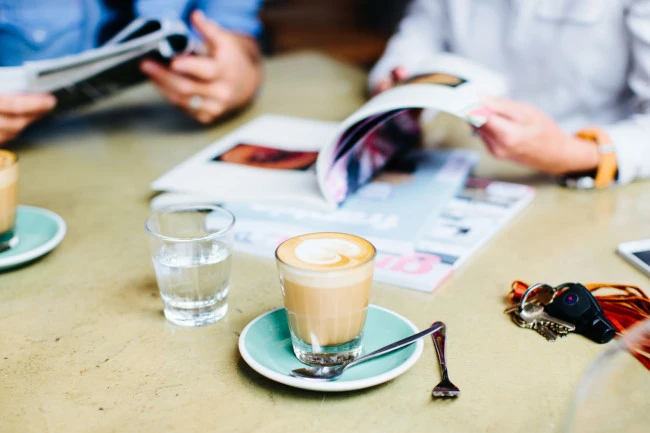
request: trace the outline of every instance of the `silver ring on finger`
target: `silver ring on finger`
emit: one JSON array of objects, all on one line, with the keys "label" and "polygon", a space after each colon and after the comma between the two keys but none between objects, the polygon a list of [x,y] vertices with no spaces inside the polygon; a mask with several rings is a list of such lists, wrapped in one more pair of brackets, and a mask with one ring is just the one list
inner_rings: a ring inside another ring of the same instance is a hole
[{"label": "silver ring on finger", "polygon": [[194,111],[198,111],[203,107],[204,101],[203,97],[202,97],[198,95],[195,95],[190,98],[188,105],[190,110]]}]

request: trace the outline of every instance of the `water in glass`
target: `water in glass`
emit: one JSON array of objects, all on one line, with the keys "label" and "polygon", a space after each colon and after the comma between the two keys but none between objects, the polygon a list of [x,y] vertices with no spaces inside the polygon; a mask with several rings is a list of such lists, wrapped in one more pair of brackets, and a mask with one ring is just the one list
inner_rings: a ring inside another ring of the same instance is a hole
[{"label": "water in glass", "polygon": [[225,315],[228,307],[227,302],[231,265],[231,256],[228,246],[221,242],[213,240],[204,242],[185,244],[163,244],[153,257],[157,280],[164,306],[164,312],[167,319],[174,323],[185,326],[199,326],[215,322]]}]

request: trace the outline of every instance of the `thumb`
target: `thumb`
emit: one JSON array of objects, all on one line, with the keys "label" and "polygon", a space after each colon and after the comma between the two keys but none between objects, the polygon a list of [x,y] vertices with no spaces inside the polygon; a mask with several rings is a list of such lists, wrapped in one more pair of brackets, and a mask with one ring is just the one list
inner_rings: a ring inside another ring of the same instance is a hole
[{"label": "thumb", "polygon": [[395,68],[394,68],[391,73],[392,79],[397,83],[401,82],[406,80],[409,76],[408,70],[404,67],[403,66],[399,66]]},{"label": "thumb", "polygon": [[209,56],[217,53],[218,46],[225,34],[224,30],[215,22],[205,17],[202,11],[196,9],[191,15],[190,19],[193,26],[201,37],[208,51]]}]

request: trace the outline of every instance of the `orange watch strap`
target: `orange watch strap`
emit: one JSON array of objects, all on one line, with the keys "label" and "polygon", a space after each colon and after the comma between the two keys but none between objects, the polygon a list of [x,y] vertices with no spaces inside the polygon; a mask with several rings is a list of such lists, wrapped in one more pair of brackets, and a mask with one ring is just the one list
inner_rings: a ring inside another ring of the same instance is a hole
[{"label": "orange watch strap", "polygon": [[[604,152],[601,151],[599,163],[594,180],[594,186],[597,188],[604,188],[613,184],[616,178],[618,167],[616,155],[612,148]],[[576,137],[596,143],[599,147],[608,146],[612,146],[611,140],[608,134],[602,129],[595,127],[591,127],[580,130],[576,135]]]}]

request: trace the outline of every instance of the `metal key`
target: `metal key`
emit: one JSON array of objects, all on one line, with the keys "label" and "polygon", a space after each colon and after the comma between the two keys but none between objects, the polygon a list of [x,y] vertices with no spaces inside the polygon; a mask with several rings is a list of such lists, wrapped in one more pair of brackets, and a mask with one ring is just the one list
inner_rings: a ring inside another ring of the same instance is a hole
[{"label": "metal key", "polygon": [[[553,301],[558,291],[553,287],[547,284],[539,283],[529,287],[522,296],[519,304],[516,304],[508,308],[504,312],[505,314],[509,314],[514,323],[523,328],[534,329],[535,325],[535,321],[522,318],[521,314],[526,304],[539,305],[545,306]],[[541,331],[550,336],[551,331],[551,330]]]},{"label": "metal key", "polygon": [[510,315],[514,323],[523,328],[532,329],[544,337],[549,341],[556,341],[558,337],[564,338],[571,331],[576,329],[571,323],[565,322],[549,315],[544,311],[544,307],[552,302],[558,293],[557,289],[547,284],[540,283],[530,286],[522,296],[520,303],[506,309],[505,313]]},{"label": "metal key", "polygon": [[540,308],[543,312],[543,308],[541,305],[532,303],[525,303],[516,314],[518,320],[527,328],[535,330],[539,334],[546,338],[549,341],[554,341],[557,339],[557,335],[547,326],[543,323],[537,320],[538,311]]},{"label": "metal key", "polygon": [[532,329],[533,329],[548,340],[552,342],[557,340],[558,336],[555,332],[552,331],[549,327],[544,324],[540,322],[536,322],[533,327]]},{"label": "metal key", "polygon": [[572,323],[566,322],[550,315],[545,311],[543,305],[531,304],[526,304],[519,313],[522,319],[528,322],[534,322],[549,328],[551,327],[568,332],[575,331],[576,327]]}]

